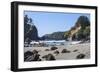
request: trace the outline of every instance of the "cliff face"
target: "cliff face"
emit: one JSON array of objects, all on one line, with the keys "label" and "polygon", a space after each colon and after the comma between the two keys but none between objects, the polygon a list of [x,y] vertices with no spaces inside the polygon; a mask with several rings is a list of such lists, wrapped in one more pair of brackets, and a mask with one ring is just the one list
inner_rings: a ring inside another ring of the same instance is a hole
[{"label": "cliff face", "polygon": [[38,40],[38,31],[36,27],[32,25],[26,24],[28,25],[24,25],[24,35],[25,41],[27,39],[34,40]]},{"label": "cliff face", "polygon": [[24,41],[29,42],[27,41],[38,40],[39,39],[38,36],[38,31],[35,25],[33,24],[31,19],[29,20],[30,19],[26,17],[28,16],[24,17]]},{"label": "cliff face", "polygon": [[70,40],[68,39],[73,40],[90,40],[90,23],[89,19],[85,16],[80,16],[73,27],[68,31],[64,33],[66,34],[64,35],[67,40]]}]

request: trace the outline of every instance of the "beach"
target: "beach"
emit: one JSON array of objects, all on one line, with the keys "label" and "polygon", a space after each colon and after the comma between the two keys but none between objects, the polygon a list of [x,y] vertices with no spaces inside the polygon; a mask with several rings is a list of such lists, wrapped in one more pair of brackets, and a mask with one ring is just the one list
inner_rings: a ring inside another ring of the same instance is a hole
[{"label": "beach", "polygon": [[[53,50],[51,50],[51,46],[49,47],[24,47],[24,52],[31,51],[32,53],[33,50],[37,50],[39,55],[40,55],[40,59],[43,61],[46,59],[42,58],[44,56],[48,54],[52,54],[55,58],[57,60],[68,60],[77,59],[77,56],[81,54],[84,54],[85,55],[84,59],[89,59],[90,57],[90,43],[79,43],[77,44],[71,44],[65,45],[55,46],[59,49]],[[62,53],[63,48],[64,49],[66,49],[68,51],[70,52]],[[58,51],[59,53],[60,54],[56,54],[53,52]],[[45,50],[48,49],[47,51]]]}]

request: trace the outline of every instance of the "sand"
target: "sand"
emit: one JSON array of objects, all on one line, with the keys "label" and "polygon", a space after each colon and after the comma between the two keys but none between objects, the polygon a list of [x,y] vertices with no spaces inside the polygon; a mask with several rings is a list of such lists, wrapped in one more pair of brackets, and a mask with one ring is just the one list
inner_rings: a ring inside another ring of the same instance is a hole
[{"label": "sand", "polygon": [[[85,54],[84,60],[85,59],[89,59],[90,57],[90,43],[83,43],[79,44],[71,44],[67,45],[57,46],[55,46],[59,48],[57,49],[60,53],[58,55],[53,53],[57,50],[53,50],[45,51],[45,49],[49,49],[52,47],[26,47],[24,48],[24,52],[31,51],[35,50],[34,49],[38,51],[39,51],[40,57],[42,60],[46,60],[42,58],[43,56],[49,54],[50,53],[54,55],[57,61],[58,60],[69,60],[76,59],[77,55],[81,54]],[[61,53],[63,49],[67,49],[67,50],[71,52],[69,53]]]}]

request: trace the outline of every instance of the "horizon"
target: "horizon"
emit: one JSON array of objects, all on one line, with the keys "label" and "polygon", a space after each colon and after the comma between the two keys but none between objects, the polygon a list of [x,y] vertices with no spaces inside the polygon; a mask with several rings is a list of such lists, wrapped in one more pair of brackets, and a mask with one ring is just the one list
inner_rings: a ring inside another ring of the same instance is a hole
[{"label": "horizon", "polygon": [[38,36],[41,37],[46,34],[50,34],[54,32],[61,32],[70,30],[70,28],[74,26],[77,20],[80,16],[87,16],[90,21],[90,14],[84,13],[70,13],[56,12],[43,12],[29,11],[24,11],[24,16],[27,15],[28,15],[28,18],[30,18],[34,21],[32,23],[35,25],[38,31]]}]

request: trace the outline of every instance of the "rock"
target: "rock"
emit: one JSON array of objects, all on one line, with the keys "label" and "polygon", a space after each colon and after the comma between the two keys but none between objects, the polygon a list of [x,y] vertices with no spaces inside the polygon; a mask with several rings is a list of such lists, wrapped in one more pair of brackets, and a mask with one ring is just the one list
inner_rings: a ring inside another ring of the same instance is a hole
[{"label": "rock", "polygon": [[60,53],[57,49],[54,53],[54,54],[58,55]]},{"label": "rock", "polygon": [[59,48],[56,47],[51,47],[51,50],[55,50]]},{"label": "rock", "polygon": [[33,61],[40,61],[39,55],[40,56],[38,53],[35,53],[33,56],[32,62]]},{"label": "rock", "polygon": [[54,56],[52,54],[48,54],[47,58],[45,59],[48,60],[56,60]]},{"label": "rock", "polygon": [[27,62],[32,61],[41,61],[40,56],[39,58],[40,54],[39,55],[37,50],[33,50],[32,52],[28,51],[24,53],[24,61],[29,61]]},{"label": "rock", "polygon": [[25,62],[28,57],[33,55],[33,53],[29,51],[28,51],[24,53],[24,60]]},{"label": "rock", "polygon": [[38,61],[43,61],[40,59],[38,59]]},{"label": "rock", "polygon": [[61,53],[70,53],[70,51],[66,49],[63,49]]},{"label": "rock", "polygon": [[85,58],[86,55],[84,54],[80,54],[76,56],[76,59],[81,59]]},{"label": "rock", "polygon": [[25,61],[29,61],[27,62],[34,61],[40,61],[42,60],[38,57],[41,56],[37,53],[34,54],[28,57]]},{"label": "rock", "polygon": [[48,61],[52,60],[56,60],[54,56],[51,54],[47,54],[49,55],[45,55],[41,58],[46,58],[44,59]]},{"label": "rock", "polygon": [[77,52],[78,50],[77,49],[72,52]]},{"label": "rock", "polygon": [[33,50],[33,54],[35,54],[39,52],[37,50]]},{"label": "rock", "polygon": [[27,17],[29,16],[25,16],[24,19],[24,42],[29,42],[25,40],[28,38],[31,40],[39,40],[37,27],[36,27],[32,21],[32,18],[30,23],[30,18]]},{"label": "rock", "polygon": [[45,49],[45,51],[49,51],[49,49]]},{"label": "rock", "polygon": [[48,56],[49,55],[46,55],[42,56],[42,58],[47,58]]}]

